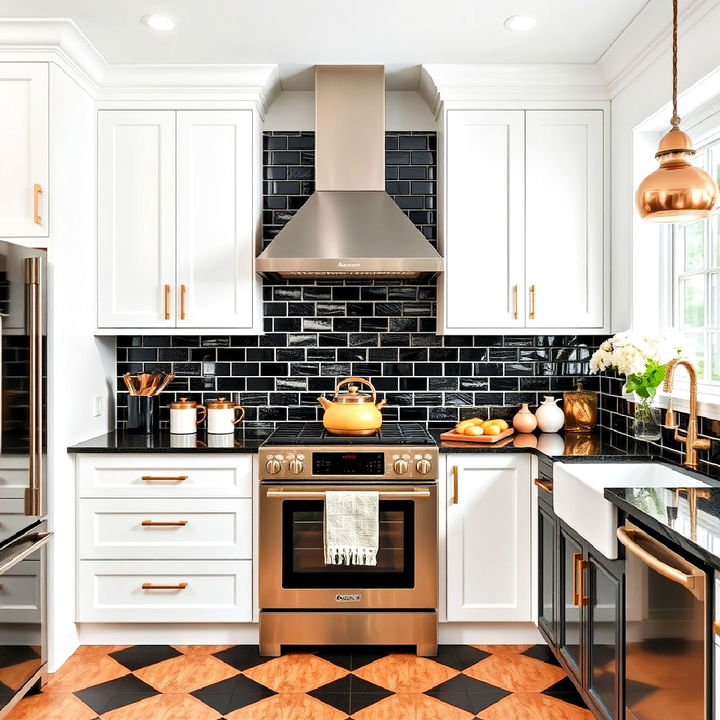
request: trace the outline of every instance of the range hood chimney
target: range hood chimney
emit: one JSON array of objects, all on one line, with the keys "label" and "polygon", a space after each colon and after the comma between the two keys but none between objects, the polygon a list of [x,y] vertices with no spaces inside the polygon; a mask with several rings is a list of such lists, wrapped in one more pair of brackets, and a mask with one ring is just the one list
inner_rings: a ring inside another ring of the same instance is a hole
[{"label": "range hood chimney", "polygon": [[385,191],[385,83],[383,66],[316,66],[316,191],[256,260],[256,271],[264,275],[286,278],[417,278],[439,273],[443,266],[442,258]]}]

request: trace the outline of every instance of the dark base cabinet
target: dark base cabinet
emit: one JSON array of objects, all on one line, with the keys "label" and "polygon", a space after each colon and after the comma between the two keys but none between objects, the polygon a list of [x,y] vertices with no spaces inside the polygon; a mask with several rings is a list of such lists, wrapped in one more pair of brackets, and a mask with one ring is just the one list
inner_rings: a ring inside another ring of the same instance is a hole
[{"label": "dark base cabinet", "polygon": [[540,471],[542,485],[538,491],[538,626],[544,638],[596,717],[602,720],[624,720],[623,674],[624,620],[624,561],[607,559],[565,525],[554,513],[552,504],[551,471],[541,465]]}]

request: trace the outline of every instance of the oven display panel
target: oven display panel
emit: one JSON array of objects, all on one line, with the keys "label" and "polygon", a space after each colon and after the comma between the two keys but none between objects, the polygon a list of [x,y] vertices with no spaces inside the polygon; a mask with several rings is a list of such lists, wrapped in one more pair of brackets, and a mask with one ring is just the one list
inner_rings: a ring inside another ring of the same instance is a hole
[{"label": "oven display panel", "polygon": [[314,452],[312,458],[312,469],[313,475],[330,476],[355,475],[371,476],[376,475],[380,476],[385,474],[385,465],[384,452],[352,452],[348,453],[338,452]]}]

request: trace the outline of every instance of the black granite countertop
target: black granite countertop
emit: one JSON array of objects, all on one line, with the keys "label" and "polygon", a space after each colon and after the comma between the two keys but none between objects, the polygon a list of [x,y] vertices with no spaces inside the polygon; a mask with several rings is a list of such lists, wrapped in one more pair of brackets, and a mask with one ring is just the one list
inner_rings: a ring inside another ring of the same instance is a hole
[{"label": "black granite countertop", "polygon": [[122,431],[114,431],[85,441],[68,448],[68,453],[186,453],[190,452],[221,453],[227,452],[256,453],[265,440],[271,434],[272,429],[246,429],[229,437],[225,435],[212,435],[202,432],[192,435],[172,435],[166,431],[150,435],[129,433]]},{"label": "black granite countertop", "polygon": [[605,488],[605,497],[633,520],[640,522],[673,544],[678,546],[695,557],[720,571],[720,483],[693,473],[692,476],[714,485],[702,488]]},{"label": "black granite countertop", "polygon": [[431,431],[441,453],[512,453],[525,452],[534,454],[552,461],[598,461],[611,460],[615,462],[624,461],[649,461],[653,457],[647,454],[646,446],[636,450],[631,447],[626,450],[619,449],[611,445],[595,433],[517,433],[494,444],[485,444],[469,442],[449,442],[440,440],[441,431]]}]

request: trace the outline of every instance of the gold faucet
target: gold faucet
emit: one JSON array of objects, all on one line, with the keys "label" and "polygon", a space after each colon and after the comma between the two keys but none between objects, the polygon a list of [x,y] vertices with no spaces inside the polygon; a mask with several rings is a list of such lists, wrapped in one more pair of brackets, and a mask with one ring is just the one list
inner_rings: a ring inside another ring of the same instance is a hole
[{"label": "gold faucet", "polygon": [[685,466],[692,469],[698,469],[698,459],[697,450],[710,450],[710,440],[705,438],[698,438],[697,419],[697,377],[695,369],[689,361],[679,358],[670,361],[667,366],[664,379],[663,390],[668,393],[672,392],[674,371],[678,365],[682,365],[687,369],[690,380],[690,391],[689,418],[687,432],[683,437],[679,432],[677,423],[671,400],[669,400],[665,418],[665,427],[675,431],[674,436],[676,441],[685,444],[686,450]]}]

